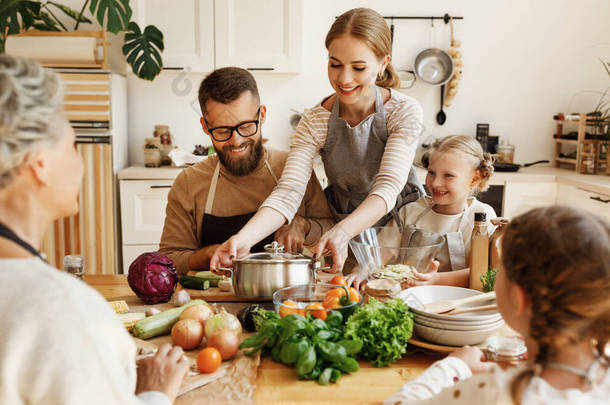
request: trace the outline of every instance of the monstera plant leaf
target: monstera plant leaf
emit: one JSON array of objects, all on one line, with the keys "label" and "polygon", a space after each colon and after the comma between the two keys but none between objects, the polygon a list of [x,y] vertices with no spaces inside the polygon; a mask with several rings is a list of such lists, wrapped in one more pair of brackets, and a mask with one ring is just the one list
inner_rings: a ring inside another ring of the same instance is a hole
[{"label": "monstera plant leaf", "polygon": [[142,33],[136,22],[130,22],[125,37],[125,44],[122,49],[123,53],[127,58],[127,61],[130,65],[134,73],[140,78],[152,81],[161,72],[162,64],[161,53],[164,49],[163,40],[163,34],[154,26],[148,25]]},{"label": "monstera plant leaf", "polygon": [[35,23],[40,12],[41,4],[37,1],[15,0],[2,0],[0,3],[0,52],[4,52],[6,34],[18,34],[21,29],[26,29],[30,27]]},{"label": "monstera plant leaf", "polygon": [[37,1],[15,0],[3,0],[0,4],[0,33],[4,34],[8,26],[8,34],[18,34],[22,28],[26,29],[32,26],[36,20],[40,12],[41,4]]},{"label": "monstera plant leaf", "polygon": [[127,28],[131,18],[132,10],[129,4],[129,0],[91,0],[90,11],[96,18],[99,23],[102,27],[106,26],[106,31],[116,34],[121,31],[123,31]]},{"label": "monstera plant leaf", "polygon": [[83,14],[79,13],[79,11],[65,5],[51,1],[46,2],[61,10],[65,14],[69,17],[76,21],[80,23],[92,23],[92,21]]}]

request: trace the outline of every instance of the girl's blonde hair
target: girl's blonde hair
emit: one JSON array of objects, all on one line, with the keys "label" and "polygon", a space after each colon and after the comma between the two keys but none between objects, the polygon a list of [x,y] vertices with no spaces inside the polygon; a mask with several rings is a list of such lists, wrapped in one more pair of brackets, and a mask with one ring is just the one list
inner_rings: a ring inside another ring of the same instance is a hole
[{"label": "girl's blonde hair", "polygon": [[484,191],[489,187],[488,183],[494,171],[493,163],[494,159],[490,153],[484,152],[479,142],[473,137],[462,135],[453,135],[437,139],[431,146],[422,156],[421,161],[424,167],[428,168],[430,159],[433,153],[438,152],[445,152],[462,153],[473,160],[473,168],[480,173],[481,179],[478,185],[473,191],[475,194],[479,192]]},{"label": "girl's blonde hair", "polygon": [[[364,42],[375,55],[377,58],[381,59],[391,54],[392,43],[390,30],[382,15],[373,10],[368,8],[354,8],[342,14],[335,20],[326,36],[325,43],[327,50],[331,42],[336,38],[344,34],[348,34]],[[377,77],[376,84],[379,86],[389,88],[396,88],[400,85],[400,80],[391,62],[388,64],[381,77]]]},{"label": "girl's blonde hair", "polygon": [[610,340],[610,225],[605,219],[577,209],[560,206],[552,206],[532,210],[513,219],[504,232],[502,240],[502,261],[507,280],[520,286],[525,292],[532,306],[532,316],[530,326],[530,335],[538,343],[539,349],[534,365],[515,377],[510,388],[515,404],[521,403],[522,395],[536,369],[553,360],[553,356],[563,347],[590,339],[595,342],[600,356],[605,356],[604,348]]},{"label": "girl's blonde hair", "polygon": [[54,145],[62,138],[65,119],[62,112],[63,96],[61,81],[59,75],[48,69],[44,69],[36,62],[28,59],[2,54],[0,58],[0,189],[4,188],[13,181],[19,168],[24,162],[31,151]]}]

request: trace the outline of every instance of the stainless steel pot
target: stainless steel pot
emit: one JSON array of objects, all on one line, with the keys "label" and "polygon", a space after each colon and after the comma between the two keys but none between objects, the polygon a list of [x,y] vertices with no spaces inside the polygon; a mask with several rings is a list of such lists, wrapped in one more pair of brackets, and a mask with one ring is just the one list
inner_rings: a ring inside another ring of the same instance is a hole
[{"label": "stainless steel pot", "polygon": [[292,285],[311,284],[317,282],[317,271],[329,269],[331,267],[315,267],[317,262],[300,254],[297,255],[283,252],[284,246],[275,242],[265,246],[266,252],[252,254],[244,258],[234,260],[234,268],[219,268],[219,270],[230,272],[234,291],[237,296],[249,298],[271,298],[276,290]]},{"label": "stainless steel pot", "polygon": [[414,67],[414,71],[418,78],[427,83],[434,85],[441,85],[450,80],[454,70],[453,62],[448,53],[440,49],[434,48],[430,48],[422,51],[416,56]]}]

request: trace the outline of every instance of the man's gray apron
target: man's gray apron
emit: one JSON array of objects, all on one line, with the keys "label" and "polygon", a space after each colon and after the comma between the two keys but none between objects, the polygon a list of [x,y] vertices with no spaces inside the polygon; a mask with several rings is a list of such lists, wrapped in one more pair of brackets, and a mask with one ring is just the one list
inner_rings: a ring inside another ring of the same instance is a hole
[{"label": "man's gray apron", "polygon": [[[372,188],[379,170],[386,143],[389,135],[387,129],[382,97],[380,89],[375,85],[376,96],[375,107],[375,113],[370,115],[355,127],[351,128],[346,121],[339,117],[339,97],[335,98],[329,121],[327,138],[321,154],[329,184],[325,191],[331,210],[338,221],[355,210],[368,195]],[[421,182],[417,179],[415,169],[411,167],[406,185],[397,197],[396,203],[392,211],[378,221],[374,226],[384,226],[391,218],[397,218],[397,210],[409,202],[417,200],[424,192]]]}]

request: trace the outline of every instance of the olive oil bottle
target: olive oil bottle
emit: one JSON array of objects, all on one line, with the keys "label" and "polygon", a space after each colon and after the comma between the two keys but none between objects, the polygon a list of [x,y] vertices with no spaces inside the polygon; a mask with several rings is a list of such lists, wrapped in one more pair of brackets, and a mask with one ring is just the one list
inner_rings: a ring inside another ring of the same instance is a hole
[{"label": "olive oil bottle", "polygon": [[471,238],[470,272],[469,284],[469,288],[481,291],[482,287],[481,276],[488,270],[489,262],[489,237],[487,230],[486,214],[483,212],[477,212],[475,215],[474,229]]}]

